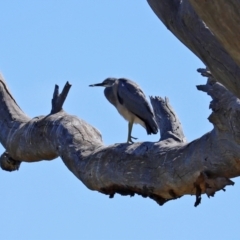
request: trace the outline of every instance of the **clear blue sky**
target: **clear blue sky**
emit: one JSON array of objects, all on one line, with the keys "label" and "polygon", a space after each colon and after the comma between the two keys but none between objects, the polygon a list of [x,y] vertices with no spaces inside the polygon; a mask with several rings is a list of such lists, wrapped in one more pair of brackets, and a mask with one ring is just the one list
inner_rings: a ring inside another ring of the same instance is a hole
[{"label": "clear blue sky", "polygon": [[[145,0],[133,1],[126,0],[116,1],[107,0],[95,1],[72,0],[66,1],[55,0],[15,1],[0,1],[0,27],[1,31],[0,44],[0,70],[3,74],[14,97],[26,114],[32,117],[49,114],[54,86],[56,83],[62,88],[67,80],[73,85],[63,108],[68,112],[78,116],[93,125],[102,133],[105,144],[112,144],[126,141],[127,133],[127,123],[108,102],[104,97],[102,88],[89,88],[88,84],[100,82],[107,77],[127,77],[137,82],[147,95],[167,96],[181,120],[186,137],[190,141],[201,136],[213,128],[207,119],[210,113],[208,107],[210,99],[207,95],[196,90],[196,85],[205,83],[206,79],[197,74],[196,69],[204,65],[166,29],[150,8]],[[79,239],[87,240],[158,239],[194,239],[239,239],[238,215],[239,197],[239,179],[234,187],[228,187],[226,192],[218,192],[214,198],[209,199],[204,196],[200,207],[194,208],[195,196],[186,196],[160,207],[154,201],[137,196],[132,198],[116,195],[113,200],[97,192],[88,190],[65,166],[59,158],[49,162],[45,161],[31,164],[23,163],[19,171],[11,173],[0,171],[1,202],[0,207],[0,239],[6,240]],[[143,128],[134,125],[133,135],[141,141],[156,141],[160,136],[148,136]]]}]

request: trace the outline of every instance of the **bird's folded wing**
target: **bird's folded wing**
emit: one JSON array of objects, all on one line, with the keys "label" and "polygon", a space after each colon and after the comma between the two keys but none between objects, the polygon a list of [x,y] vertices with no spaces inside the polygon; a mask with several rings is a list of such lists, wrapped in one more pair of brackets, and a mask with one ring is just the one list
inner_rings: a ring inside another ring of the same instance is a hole
[{"label": "bird's folded wing", "polygon": [[153,113],[145,96],[141,89],[135,84],[129,81],[120,81],[119,86],[118,84],[117,94],[119,102],[124,106],[131,112],[137,116],[142,120],[144,121],[148,119],[149,115],[153,117]]}]

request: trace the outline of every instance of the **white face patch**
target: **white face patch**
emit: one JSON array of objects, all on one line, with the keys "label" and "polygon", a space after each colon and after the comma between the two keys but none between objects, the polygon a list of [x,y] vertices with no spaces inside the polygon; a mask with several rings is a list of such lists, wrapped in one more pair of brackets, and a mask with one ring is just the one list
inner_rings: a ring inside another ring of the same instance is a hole
[{"label": "white face patch", "polygon": [[106,80],[103,82],[105,88],[106,87],[112,87],[114,85],[115,81],[116,80],[108,80],[110,79]]}]

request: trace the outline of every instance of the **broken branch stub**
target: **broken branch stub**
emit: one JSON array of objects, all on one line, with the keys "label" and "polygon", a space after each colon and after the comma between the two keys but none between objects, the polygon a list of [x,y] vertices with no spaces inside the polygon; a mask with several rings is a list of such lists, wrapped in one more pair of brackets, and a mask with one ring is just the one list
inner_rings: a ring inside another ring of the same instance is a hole
[{"label": "broken branch stub", "polygon": [[52,107],[51,114],[57,113],[58,112],[62,110],[62,107],[66,98],[71,87],[71,83],[70,85],[69,82],[67,82],[64,87],[62,91],[63,92],[59,94],[59,86],[57,85],[55,85],[54,94],[53,92]]}]

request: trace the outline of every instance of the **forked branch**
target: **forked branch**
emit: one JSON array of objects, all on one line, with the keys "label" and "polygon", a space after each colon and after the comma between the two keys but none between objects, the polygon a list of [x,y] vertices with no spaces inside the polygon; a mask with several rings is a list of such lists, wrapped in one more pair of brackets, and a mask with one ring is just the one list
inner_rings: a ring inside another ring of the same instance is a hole
[{"label": "forked branch", "polygon": [[53,92],[52,107],[51,114],[53,114],[58,112],[62,110],[62,107],[69,91],[71,87],[71,83],[70,85],[69,82],[67,82],[64,87],[62,93],[59,94],[59,86],[57,85],[55,85],[54,94]]}]

